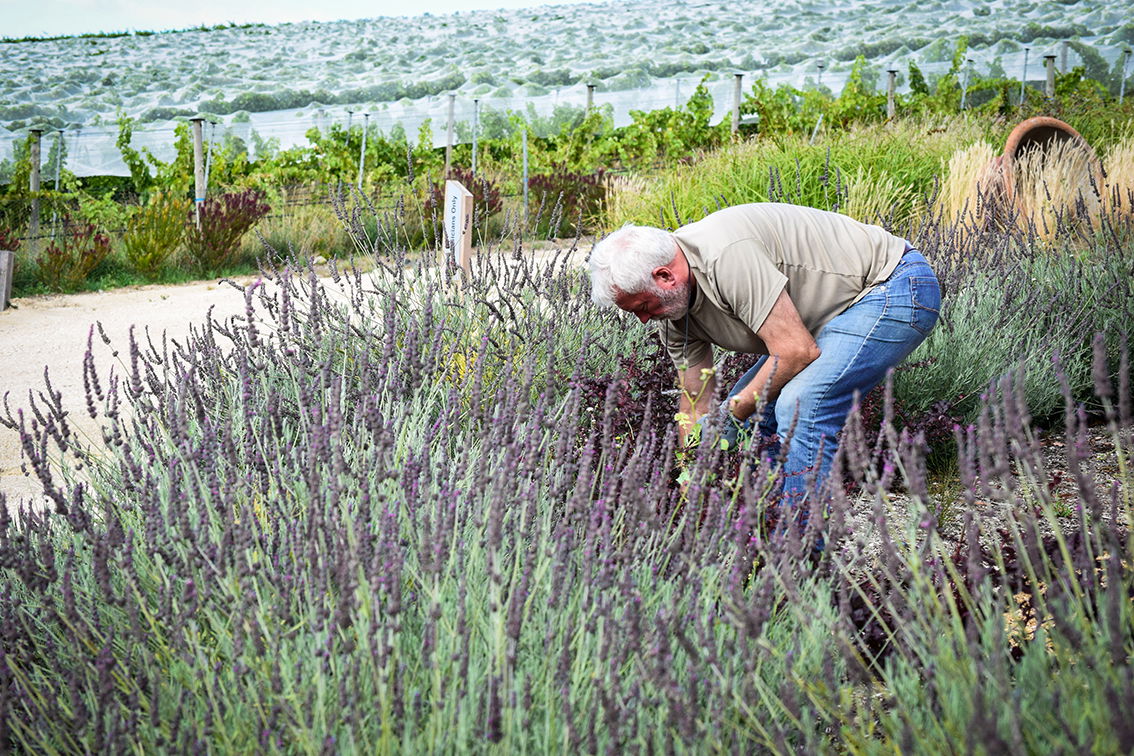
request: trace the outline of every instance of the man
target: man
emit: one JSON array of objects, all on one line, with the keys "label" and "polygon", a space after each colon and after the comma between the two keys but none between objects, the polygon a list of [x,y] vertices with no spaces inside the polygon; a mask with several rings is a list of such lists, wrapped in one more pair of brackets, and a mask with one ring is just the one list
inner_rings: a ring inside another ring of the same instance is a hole
[{"label": "man", "polygon": [[[681,392],[679,424],[683,444],[697,423],[714,411],[721,416],[723,443],[735,446],[738,431],[751,430],[758,399],[766,402],[763,415],[755,425],[766,436],[790,437],[783,472],[783,503],[805,516],[807,491],[825,479],[836,451],[837,438],[857,392],[864,395],[922,342],[937,321],[941,289],[926,259],[903,239],[840,214],[787,204],[763,203],[728,207],[672,233],[650,227],[626,226],[597,243],[591,254],[592,298],[601,306],[615,305],[654,326],[677,368]],[[716,391],[712,345],[738,352],[763,355],[735,385],[721,406],[712,407]]]}]

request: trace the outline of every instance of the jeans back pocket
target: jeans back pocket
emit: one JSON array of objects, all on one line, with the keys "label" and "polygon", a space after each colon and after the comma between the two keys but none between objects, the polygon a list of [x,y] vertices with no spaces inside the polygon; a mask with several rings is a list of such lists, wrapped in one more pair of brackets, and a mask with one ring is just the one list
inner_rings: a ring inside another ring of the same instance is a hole
[{"label": "jeans back pocket", "polygon": [[912,301],[911,326],[926,336],[938,321],[941,302],[941,293],[939,284],[935,276],[910,276],[910,285]]}]

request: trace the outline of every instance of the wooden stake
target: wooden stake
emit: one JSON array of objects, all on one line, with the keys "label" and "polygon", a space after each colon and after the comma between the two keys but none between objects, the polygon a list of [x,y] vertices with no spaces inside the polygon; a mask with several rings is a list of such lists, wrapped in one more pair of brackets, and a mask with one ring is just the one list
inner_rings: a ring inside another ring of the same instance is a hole
[{"label": "wooden stake", "polygon": [[1054,54],[1044,55],[1046,70],[1046,82],[1045,95],[1049,100],[1054,98],[1055,90],[1055,61],[1056,57]]}]

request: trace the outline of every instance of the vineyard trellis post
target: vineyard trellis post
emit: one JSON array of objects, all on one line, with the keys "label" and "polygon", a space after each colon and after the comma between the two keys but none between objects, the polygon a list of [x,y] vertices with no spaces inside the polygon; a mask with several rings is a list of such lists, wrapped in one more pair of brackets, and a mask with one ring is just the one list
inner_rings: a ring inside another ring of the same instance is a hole
[{"label": "vineyard trellis post", "polygon": [[596,85],[592,83],[588,83],[586,86],[587,92],[585,115],[589,116],[593,106],[593,98]]},{"label": "vineyard trellis post", "polygon": [[201,220],[202,206],[205,200],[205,181],[203,147],[203,117],[190,118],[192,130],[194,155],[194,177],[195,181],[194,190],[195,222],[199,230],[201,226]]},{"label": "vineyard trellis post", "polygon": [[522,158],[522,184],[523,206],[523,216],[524,228],[526,229],[528,221],[529,195],[528,164],[528,150],[527,129],[522,127],[521,132]]},{"label": "vineyard trellis post", "polygon": [[887,95],[887,119],[892,120],[896,115],[896,105],[895,94],[897,69],[887,69],[888,76]]},{"label": "vineyard trellis post", "polygon": [[1119,99],[1118,101],[1121,106],[1123,101],[1125,88],[1125,84],[1127,76],[1128,64],[1131,57],[1132,51],[1130,48],[1126,48],[1123,52],[1123,62],[1121,72],[1121,77]]},{"label": "vineyard trellis post", "polygon": [[31,195],[31,213],[29,221],[29,250],[33,258],[38,253],[40,226],[40,219],[41,157],[41,139],[44,129],[34,128],[30,130],[29,148],[31,165],[30,170],[29,187]]},{"label": "vineyard trellis post", "polygon": [[474,107],[473,118],[472,143],[472,164],[471,168],[473,176],[475,177],[477,170],[478,137],[479,123],[479,98],[473,98]]},{"label": "vineyard trellis post", "polygon": [[962,84],[962,94],[960,106],[960,110],[964,110],[966,106],[967,95],[967,91],[974,61],[971,58],[966,60],[966,64]]},{"label": "vineyard trellis post", "polygon": [[456,93],[449,93],[446,147],[445,150],[445,176],[449,174],[451,163],[451,156],[454,138],[454,117]]},{"label": "vineyard trellis post", "polygon": [[1024,49],[1024,56],[1023,67],[1021,77],[1020,92],[1018,106],[1023,106],[1025,99],[1025,87],[1027,74],[1028,60],[1030,48],[1026,47]]},{"label": "vineyard trellis post", "polygon": [[205,193],[207,193],[211,169],[211,156],[213,148],[213,141],[215,138],[216,122],[211,120],[210,121],[209,137],[206,150],[205,165],[204,188]]},{"label": "vineyard trellis post", "polygon": [[[60,191],[61,171],[64,143],[63,137],[64,133],[63,129],[57,129],[54,181],[54,190],[57,196]],[[58,221],[58,211],[57,207],[53,207],[52,220],[52,238],[55,239],[57,231]]]},{"label": "vineyard trellis post", "polygon": [[735,73],[731,121],[731,133],[734,135],[738,134],[740,121],[740,107],[743,77],[744,73]]},{"label": "vineyard trellis post", "polygon": [[360,152],[357,186],[360,193],[363,191],[363,183],[368,125],[369,113],[367,112],[362,114],[364,119],[362,130],[362,136]]}]

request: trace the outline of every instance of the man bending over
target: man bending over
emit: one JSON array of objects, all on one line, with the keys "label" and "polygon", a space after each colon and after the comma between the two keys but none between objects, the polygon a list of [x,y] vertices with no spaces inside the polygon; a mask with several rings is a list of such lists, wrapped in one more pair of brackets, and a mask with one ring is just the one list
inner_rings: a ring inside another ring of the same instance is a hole
[{"label": "man bending over", "polygon": [[[842,428],[856,392],[865,395],[922,342],[938,320],[940,290],[936,276],[924,257],[903,239],[840,214],[787,204],[759,203],[728,207],[673,232],[647,227],[627,225],[596,244],[589,259],[593,301],[602,306],[614,305],[635,315],[643,324],[652,323],[677,368],[681,396],[678,420],[683,444],[697,423],[714,411],[722,417],[722,443],[735,447],[738,432],[751,432],[758,398],[766,409],[754,425],[765,436],[790,437],[783,472],[783,506],[806,517],[809,478],[821,485],[830,469]],[[762,355],[718,407],[712,406],[715,395],[713,345],[732,351]]]}]

